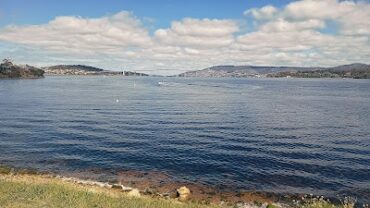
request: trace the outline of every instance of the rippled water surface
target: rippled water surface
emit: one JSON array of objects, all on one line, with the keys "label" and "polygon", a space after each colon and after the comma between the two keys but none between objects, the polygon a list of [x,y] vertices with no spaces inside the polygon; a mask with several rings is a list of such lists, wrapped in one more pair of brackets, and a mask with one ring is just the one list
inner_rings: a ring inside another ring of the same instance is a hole
[{"label": "rippled water surface", "polygon": [[[62,170],[75,170],[91,168],[153,170],[164,171],[183,179],[228,187],[236,187],[240,189],[279,192],[300,192],[333,195],[340,193],[351,193],[370,200],[370,80],[314,79],[212,79],[168,78],[134,78],[93,76],[71,77],[50,77],[34,80],[0,80],[0,163],[55,171]],[[165,83],[158,87],[158,81]]]}]

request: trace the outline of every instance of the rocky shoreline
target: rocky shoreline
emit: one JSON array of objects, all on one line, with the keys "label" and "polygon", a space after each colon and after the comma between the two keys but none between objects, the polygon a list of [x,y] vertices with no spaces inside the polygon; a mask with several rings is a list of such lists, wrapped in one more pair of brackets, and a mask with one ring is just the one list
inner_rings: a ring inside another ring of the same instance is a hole
[{"label": "rocky shoreline", "polygon": [[129,196],[137,197],[146,196],[155,198],[174,199],[183,202],[194,202],[206,205],[220,205],[228,207],[236,207],[240,208],[244,207],[265,208],[269,206],[278,207],[291,207],[288,203],[284,202],[275,196],[261,193],[250,193],[224,192],[201,184],[197,184],[189,182],[166,181],[163,174],[158,173],[158,172],[146,173],[138,171],[125,171],[118,176],[118,180],[114,181],[107,181],[91,179],[87,179],[86,173],[83,173],[84,177],[79,177],[79,175],[74,173],[64,175],[47,172],[42,172],[30,169],[15,168],[6,166],[0,166],[0,174],[19,175],[35,175],[43,177],[51,177],[66,182],[86,186],[96,187],[123,192]]},{"label": "rocky shoreline", "polygon": [[[148,196],[153,198],[172,199],[182,202],[193,202],[208,205],[218,205],[222,207],[251,208],[288,208],[301,207],[296,203],[302,203],[307,198],[324,200],[324,196],[318,196],[299,194],[279,194],[252,192],[222,191],[205,185],[188,182],[167,181],[162,174],[154,172],[152,173],[147,173],[136,171],[128,171],[121,173],[116,181],[106,181],[90,179],[84,179],[86,176],[82,178],[69,175],[63,175],[46,172],[38,172],[37,170],[25,169],[17,169],[4,166],[0,166],[0,174],[17,175],[36,175],[42,177],[51,177],[61,181],[89,187],[97,187],[109,190],[121,191],[129,196],[134,197]],[[330,203],[341,204],[341,200],[330,199]]]},{"label": "rocky shoreline", "polygon": [[[144,189],[144,190],[115,183],[103,182],[88,180],[84,180],[77,178],[60,176],[59,174],[54,177],[60,179],[63,181],[69,182],[82,185],[91,186],[96,186],[102,188],[119,190],[126,193],[129,197],[141,197],[142,195],[154,197],[158,197],[168,199],[175,199],[181,202],[187,202],[193,198],[191,197],[195,194],[186,186],[182,186],[178,188],[172,193],[160,193],[152,189],[148,188]],[[220,200],[218,203],[206,201],[195,201],[202,204],[206,204],[225,205],[226,207],[245,208],[279,208],[292,207],[288,204],[279,202],[271,202],[271,199],[265,199],[265,202],[257,201],[234,201]]]}]

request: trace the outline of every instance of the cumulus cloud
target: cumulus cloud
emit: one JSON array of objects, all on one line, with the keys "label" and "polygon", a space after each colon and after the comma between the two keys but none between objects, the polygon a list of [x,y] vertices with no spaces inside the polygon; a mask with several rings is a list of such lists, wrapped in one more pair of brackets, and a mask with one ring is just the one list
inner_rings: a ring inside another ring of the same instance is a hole
[{"label": "cumulus cloud", "polygon": [[291,3],[287,5],[283,12],[283,15],[288,18],[302,20],[310,19],[333,20],[339,22],[341,27],[341,33],[347,34],[370,35],[370,4],[365,2],[344,1],[332,0],[304,0]]},{"label": "cumulus cloud", "polygon": [[198,19],[186,18],[181,21],[175,21],[171,23],[171,28],[165,29],[160,29],[155,32],[155,39],[161,43],[168,45],[173,45],[190,47],[197,48],[216,48],[220,47],[229,46],[234,40],[233,34],[238,30],[238,26],[235,21],[229,20],[207,19]]},{"label": "cumulus cloud", "polygon": [[331,19],[339,17],[341,14],[350,12],[355,5],[355,2],[349,2],[345,1],[343,2],[339,2],[335,0],[307,0],[301,1],[293,2],[286,6],[284,10],[287,16],[295,18],[304,19],[310,18],[327,19]]},{"label": "cumulus cloud", "polygon": [[[238,36],[235,46],[246,54],[252,51],[264,51],[265,58],[269,57],[269,61],[273,63],[280,63],[290,65],[335,65],[352,62],[368,62],[370,61],[367,57],[370,51],[369,34],[370,4],[364,2],[325,0],[302,0],[291,3],[280,9],[271,7],[269,13],[267,7],[255,8],[246,11],[245,15],[251,15],[257,23],[257,30],[243,35]],[[326,22],[334,22],[339,28],[329,28],[333,32],[321,32],[328,27]],[[241,56],[240,59],[249,59]],[[255,58],[260,59],[261,56]]]},{"label": "cumulus cloud", "polygon": [[260,30],[266,32],[272,32],[293,31],[297,31],[308,30],[324,28],[325,26],[325,22],[320,20],[315,19],[305,20],[306,21],[291,22],[280,18],[275,21],[272,21],[265,24],[260,27]]},{"label": "cumulus cloud", "polygon": [[[164,74],[174,74],[188,70],[193,70],[219,64],[291,65],[302,66],[330,66],[355,62],[370,63],[370,27],[369,23],[370,15],[370,4],[365,2],[326,0],[303,0],[290,3],[284,7],[278,8],[271,5],[247,10],[243,13],[253,19],[248,23],[249,31],[242,33],[237,20],[225,19],[204,19],[186,18],[173,21],[168,28],[156,28],[152,35],[143,20],[126,11],[97,18],[87,18],[75,16],[57,17],[46,24],[21,26],[13,25],[0,28],[0,56],[18,58],[26,63],[37,63],[42,65],[62,63],[73,63],[88,64],[109,69],[120,69],[124,66],[131,70]],[[249,27],[252,23],[256,27]]]},{"label": "cumulus cloud", "polygon": [[271,19],[277,14],[278,10],[277,8],[271,5],[268,5],[261,8],[255,8],[249,9],[244,12],[244,15],[252,15],[255,19],[260,20],[267,19]]},{"label": "cumulus cloud", "polygon": [[[331,20],[339,23],[341,33],[348,35],[370,35],[370,3],[359,1],[360,2],[350,1],[328,0],[302,0],[290,3],[284,8],[280,10],[270,5],[259,8],[255,8],[247,10],[243,13],[246,15],[250,15],[259,21],[264,20],[268,20],[285,19],[291,21],[297,21],[303,24],[308,20],[323,21]],[[282,23],[281,21],[276,23]]]},{"label": "cumulus cloud", "polygon": [[290,31],[276,32],[272,34],[267,32],[261,31],[254,32],[243,35],[238,38],[238,46],[240,51],[247,51],[251,53],[254,51],[262,51],[272,57],[280,56],[283,54],[286,55],[272,62],[290,65],[336,65],[350,62],[363,60],[368,61],[367,55],[370,51],[367,37],[360,38],[351,36],[336,36],[324,34],[316,31],[308,30],[303,31]]},{"label": "cumulus cloud", "polygon": [[143,47],[151,44],[151,40],[146,29],[141,27],[140,21],[129,12],[120,12],[112,16],[108,16],[100,18],[84,18],[76,16],[66,16],[58,17],[46,24],[42,25],[19,26],[13,25],[8,26],[0,30],[0,40],[3,41],[13,42],[22,44],[33,45],[54,51],[70,52],[77,51],[85,52],[93,50],[100,51],[121,50],[130,47]]}]

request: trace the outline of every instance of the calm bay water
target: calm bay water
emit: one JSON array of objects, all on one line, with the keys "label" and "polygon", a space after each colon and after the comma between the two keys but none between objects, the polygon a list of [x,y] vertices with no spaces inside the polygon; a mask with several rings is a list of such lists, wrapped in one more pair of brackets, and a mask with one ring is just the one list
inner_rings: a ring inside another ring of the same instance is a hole
[{"label": "calm bay water", "polygon": [[[50,77],[34,80],[0,80],[0,163],[9,165],[55,171],[66,170],[81,170],[90,168],[152,170],[165,171],[182,179],[241,189],[274,192],[299,192],[332,195],[348,193],[370,201],[370,80],[304,79],[222,79],[156,78],[85,76],[71,77]],[[165,81],[167,86],[158,86],[158,81]]]}]

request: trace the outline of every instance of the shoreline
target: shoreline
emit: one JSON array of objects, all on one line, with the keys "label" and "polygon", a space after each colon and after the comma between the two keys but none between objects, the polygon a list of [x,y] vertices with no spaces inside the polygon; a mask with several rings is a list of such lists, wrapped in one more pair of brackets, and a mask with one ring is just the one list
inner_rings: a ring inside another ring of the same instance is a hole
[{"label": "shoreline", "polygon": [[[80,178],[75,174],[59,174],[48,172],[43,172],[32,169],[15,168],[0,165],[0,181],[7,177],[15,177],[20,176],[29,177],[33,177],[41,179],[49,179],[85,187],[89,187],[103,189],[106,191],[121,192],[130,195],[133,191],[135,196],[142,196],[157,199],[173,200],[178,201],[180,196],[178,191],[180,187],[185,187],[190,190],[190,197],[182,202],[225,207],[238,207],[242,208],[246,207],[261,208],[288,208],[301,207],[299,203],[306,203],[313,199],[320,199],[329,201],[332,206],[337,207],[344,206],[342,200],[333,198],[325,198],[322,196],[318,196],[302,194],[290,194],[284,193],[278,194],[274,193],[252,192],[228,191],[218,190],[212,187],[191,182],[167,181],[162,174],[156,172],[150,173],[151,172],[128,171],[119,175],[116,181],[110,180],[100,180],[92,179],[83,172]],[[357,207],[361,207],[360,204],[353,205],[345,208]],[[354,201],[351,197],[351,203]],[[369,205],[363,204],[365,207]]]},{"label": "shoreline", "polygon": [[97,186],[98,184],[79,183],[62,179],[51,175],[7,174],[0,174],[0,207],[77,207],[118,207],[135,207],[172,208],[187,208],[216,207],[214,206],[207,206],[191,202],[187,203],[183,203],[172,199],[156,198],[149,196],[144,196],[134,189],[128,192],[123,192],[117,189]]},{"label": "shoreline", "polygon": [[55,173],[48,171],[39,171],[34,169],[5,166],[0,165],[0,175],[22,175],[39,177],[54,178],[58,180],[75,184],[91,186],[113,190],[122,189],[123,192],[128,192],[135,189],[145,196],[157,197],[167,199],[178,199],[177,189],[184,186],[190,189],[191,195],[188,201],[194,203],[209,205],[219,205],[226,204],[233,206],[241,202],[251,204],[265,205],[272,204],[277,207],[282,203],[277,195],[259,192],[250,192],[224,191],[203,184],[186,181],[179,181],[174,179],[170,179],[168,175],[158,172],[149,172],[128,170],[118,173],[116,179],[100,177],[101,173],[100,170],[96,170],[84,171],[76,173],[72,172],[59,173]]}]

